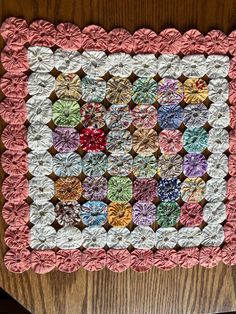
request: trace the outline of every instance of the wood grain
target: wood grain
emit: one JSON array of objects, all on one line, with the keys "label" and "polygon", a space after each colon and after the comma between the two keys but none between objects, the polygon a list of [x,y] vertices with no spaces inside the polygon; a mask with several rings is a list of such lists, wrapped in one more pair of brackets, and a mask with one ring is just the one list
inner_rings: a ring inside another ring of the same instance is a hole
[{"label": "wood grain", "polygon": [[[0,240],[0,286],[4,289],[34,314],[157,314],[155,313],[170,314],[230,312],[236,310],[236,267],[227,267],[222,264],[212,270],[196,267],[190,270],[176,269],[166,272],[155,269],[145,274],[138,274],[130,270],[121,274],[117,274],[104,270],[98,273],[91,273],[81,270],[74,274],[66,274],[55,272],[40,276],[30,271],[21,275],[12,274],[6,271],[2,262],[2,257],[6,249],[5,245]],[[164,28],[170,26],[176,27],[182,32],[194,27],[204,33],[215,28],[221,29],[227,33],[236,28],[236,0],[167,0],[160,1],[136,0],[82,0],[0,0],[0,23],[8,16],[20,16],[30,22],[37,18],[44,18],[56,23],[64,21],[70,21],[78,24],[81,28],[92,23],[98,24],[109,30],[117,26],[122,26],[133,32],[137,29],[144,26],[149,27],[158,32]],[[6,226],[0,217],[0,236],[3,240],[3,233]],[[2,40],[0,44],[3,48]]]}]

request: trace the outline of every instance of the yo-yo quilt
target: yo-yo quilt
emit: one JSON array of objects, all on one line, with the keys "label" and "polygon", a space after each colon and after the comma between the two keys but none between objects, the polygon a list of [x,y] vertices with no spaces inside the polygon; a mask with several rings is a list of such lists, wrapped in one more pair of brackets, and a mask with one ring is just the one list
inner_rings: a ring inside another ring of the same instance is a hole
[{"label": "yo-yo quilt", "polygon": [[0,104],[0,113],[4,127],[1,136],[2,143],[5,148],[1,155],[1,165],[5,174],[2,186],[4,201],[2,215],[6,223],[5,240],[7,248],[4,258],[5,267],[11,272],[23,272],[31,269],[37,273],[45,273],[55,269],[64,272],[73,272],[82,267],[90,271],[96,271],[106,268],[116,273],[130,268],[141,273],[155,267],[166,270],[176,267],[190,268],[198,264],[204,267],[213,267],[222,262],[228,265],[236,265],[236,30],[227,36],[221,30],[213,30],[204,35],[194,28],[182,34],[174,28],[165,29],[158,34],[148,28],[141,28],[132,34],[123,28],[116,28],[108,32],[98,25],[90,25],[81,30],[75,24],[63,23],[56,26],[46,20],[37,20],[28,25],[22,18],[10,17],[5,20],[0,28],[1,34],[6,44],[1,53],[1,63],[6,71],[0,79],[0,87],[5,97]]}]

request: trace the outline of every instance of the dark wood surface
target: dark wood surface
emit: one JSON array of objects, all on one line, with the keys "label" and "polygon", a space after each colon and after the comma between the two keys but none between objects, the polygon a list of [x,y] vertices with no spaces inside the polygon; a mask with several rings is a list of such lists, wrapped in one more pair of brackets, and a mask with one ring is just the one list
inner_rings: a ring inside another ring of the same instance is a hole
[{"label": "dark wood surface", "polygon": [[[6,271],[1,260],[6,248],[2,241],[5,224],[0,217],[0,286],[10,294],[34,314],[146,314],[156,314],[217,313],[236,311],[236,267],[227,267],[222,264],[212,270],[196,267],[190,270],[176,269],[166,272],[155,269],[144,274],[139,274],[129,270],[121,274],[117,274],[104,270],[98,273],[91,273],[81,270],[73,274],[63,274],[56,271],[45,275],[37,275],[30,271],[21,275],[12,274]],[[149,27],[157,32],[169,26],[176,27],[182,32],[194,27],[204,33],[217,27],[227,33],[236,28],[236,0],[230,0],[142,0],[47,0],[0,0],[0,23],[8,16],[20,16],[30,22],[37,18],[44,18],[56,23],[64,21],[70,21],[78,24],[81,28],[92,23],[98,24],[109,30],[117,26],[122,26],[133,32],[137,29],[144,26]]]}]

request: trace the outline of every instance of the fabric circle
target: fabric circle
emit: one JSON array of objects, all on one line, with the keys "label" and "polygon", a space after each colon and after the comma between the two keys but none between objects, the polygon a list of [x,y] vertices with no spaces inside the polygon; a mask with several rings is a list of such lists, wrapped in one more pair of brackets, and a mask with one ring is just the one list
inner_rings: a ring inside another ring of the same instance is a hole
[{"label": "fabric circle", "polygon": [[143,155],[149,155],[157,151],[158,149],[158,136],[156,131],[152,129],[137,129],[132,135],[132,143],[134,151],[138,154]]},{"label": "fabric circle", "polygon": [[55,85],[55,92],[58,98],[63,99],[79,100],[81,97],[81,82],[80,78],[77,74],[73,73],[62,73],[56,78]]},{"label": "fabric circle", "polygon": [[200,204],[190,203],[185,203],[182,207],[181,205],[180,219],[180,223],[186,227],[193,227],[201,225],[201,224],[203,221],[203,212],[202,207]]},{"label": "fabric circle", "polygon": [[130,260],[130,252],[127,250],[123,249],[118,250],[114,249],[111,249],[107,251],[106,258],[106,265],[109,270],[115,272],[119,273],[124,271],[128,269],[130,266],[131,261]]},{"label": "fabric circle", "polygon": [[85,73],[91,77],[103,77],[106,72],[106,63],[107,57],[105,52],[103,51],[83,51],[82,55],[81,56],[81,62],[82,68]]},{"label": "fabric circle", "polygon": [[182,41],[182,37],[181,33],[177,30],[173,28],[167,28],[165,29],[159,33],[158,38],[158,42],[157,47],[158,45],[158,51],[159,51],[164,54],[165,53],[171,53],[176,54],[180,52]]},{"label": "fabric circle", "polygon": [[180,209],[179,205],[175,202],[161,202],[157,207],[157,223],[162,227],[170,227],[174,225],[179,221]]},{"label": "fabric circle", "polygon": [[82,244],[82,242],[83,240],[81,231],[77,228],[73,226],[65,226],[57,231],[56,240],[56,246],[61,249],[74,249],[79,248]]},{"label": "fabric circle", "polygon": [[178,129],[183,121],[184,115],[184,111],[180,105],[175,104],[173,105],[169,105],[161,106],[158,110],[158,122],[161,128],[164,129]]},{"label": "fabric circle", "polygon": [[209,87],[209,99],[210,97],[210,84],[209,82],[209,86],[206,85],[208,84],[202,79],[193,78],[189,79],[186,79],[184,83],[183,82],[184,94],[184,99],[186,103],[193,103],[195,104],[203,102],[206,99],[208,95],[208,87]]},{"label": "fabric circle", "polygon": [[5,255],[4,256],[4,265],[6,266],[7,270],[16,273],[22,273],[30,269],[31,265],[31,252],[28,250],[24,248],[22,249],[17,249],[13,250],[13,249],[7,251]]},{"label": "fabric circle", "polygon": [[78,26],[71,23],[61,23],[57,25],[56,30],[56,45],[66,50],[77,50],[81,48],[82,44],[82,37],[81,32]]},{"label": "fabric circle", "polygon": [[1,61],[4,68],[7,72],[14,73],[21,73],[27,71],[29,67],[27,55],[27,49],[24,47],[20,47],[20,46],[13,50],[7,46],[6,46],[2,49],[1,54]]},{"label": "fabric circle", "polygon": [[158,102],[162,105],[171,104],[177,104],[181,102],[183,98],[183,88],[182,84],[179,80],[168,78],[164,78],[158,82],[157,89],[157,98]]},{"label": "fabric circle", "polygon": [[28,94],[29,85],[27,89],[27,84],[28,80],[27,76],[23,74],[15,74],[6,72],[1,78],[0,81],[0,87],[2,91],[2,92],[6,97],[13,98],[21,98],[19,99],[25,98]]},{"label": "fabric circle", "polygon": [[[234,177],[230,177],[227,181],[227,195],[226,195],[228,200],[231,200],[235,198],[236,194],[235,186],[236,178]],[[225,185],[226,182],[225,179],[224,181],[223,179]]]},{"label": "fabric circle", "polygon": [[29,221],[29,206],[26,202],[22,201],[17,204],[14,204],[10,202],[5,202],[2,209],[2,216],[4,220],[7,224],[12,226],[19,227],[23,225],[26,225]]},{"label": "fabric circle", "polygon": [[213,79],[209,81],[208,88],[209,92],[208,93],[209,100],[213,102],[225,102],[228,100],[229,92],[229,84],[227,80],[223,78],[218,78],[220,79]]},{"label": "fabric circle", "polygon": [[166,179],[161,179],[159,182],[158,191],[158,195],[161,200],[162,201],[166,202],[178,200],[180,196],[181,182],[181,181],[175,177],[174,178]]},{"label": "fabric circle", "polygon": [[145,201],[153,201],[157,195],[157,181],[154,179],[149,179],[137,178],[133,183],[133,195],[136,200]]},{"label": "fabric circle", "polygon": [[132,218],[132,207],[130,203],[120,202],[111,202],[108,206],[108,222],[111,226],[118,227],[124,227],[128,225],[131,222]]},{"label": "fabric circle", "polygon": [[52,130],[46,125],[44,125],[40,123],[34,123],[36,124],[31,124],[28,128],[27,141],[28,139],[28,147],[33,150],[38,151],[44,151],[48,149],[53,145],[53,141]]},{"label": "fabric circle", "polygon": [[82,30],[83,45],[83,49],[86,50],[101,50],[103,51],[107,49],[108,35],[106,31],[101,27],[96,25],[90,25],[86,27]]},{"label": "fabric circle", "polygon": [[228,149],[229,145],[229,136],[228,132],[224,129],[220,129],[213,128],[207,133],[209,134],[208,141],[208,150],[213,153],[222,153]]},{"label": "fabric circle", "polygon": [[20,151],[26,148],[27,148],[27,130],[25,126],[23,125],[7,125],[2,132],[1,139],[6,149],[17,151]]},{"label": "fabric circle", "polygon": [[114,153],[118,153],[129,152],[132,148],[132,138],[131,133],[127,130],[111,130],[107,135],[107,145],[106,147],[109,152]]},{"label": "fabric circle", "polygon": [[31,124],[38,123],[46,124],[51,120],[52,112],[52,103],[50,99],[48,98],[41,98],[36,96],[32,96],[26,103],[27,111],[27,118]]},{"label": "fabric circle", "polygon": [[34,249],[45,250],[49,249],[53,249],[56,245],[55,238],[56,240],[56,230],[52,227],[50,226],[36,225],[30,229],[30,247]]},{"label": "fabric circle", "polygon": [[152,77],[156,76],[157,72],[157,60],[154,54],[138,54],[133,56],[133,71],[136,76],[141,77]]},{"label": "fabric circle", "polygon": [[197,248],[183,248],[177,252],[177,258],[178,264],[180,267],[188,269],[199,264],[199,248],[195,247]]},{"label": "fabric circle", "polygon": [[182,247],[190,247],[199,246],[201,243],[202,238],[201,235],[201,229],[197,227],[182,227],[178,232],[178,245]]},{"label": "fabric circle", "polygon": [[233,129],[235,129],[236,125],[236,106],[231,106],[230,109],[230,127]]},{"label": "fabric circle", "polygon": [[154,128],[157,123],[157,111],[155,107],[151,105],[138,105],[140,106],[135,106],[132,111],[132,124],[137,128],[142,128],[149,129]]},{"label": "fabric circle", "polygon": [[106,147],[106,135],[102,129],[96,129],[84,128],[80,133],[80,145],[83,150],[89,152],[98,152],[104,150]]},{"label": "fabric circle", "polygon": [[223,243],[224,239],[224,231],[222,225],[214,224],[212,225],[207,225],[202,231],[202,240],[201,244],[204,246],[219,246]]},{"label": "fabric circle", "polygon": [[155,234],[152,228],[147,226],[138,226],[131,232],[131,236],[130,238],[132,246],[136,249],[150,249],[154,247],[155,241]]},{"label": "fabric circle", "polygon": [[236,229],[235,231],[235,223],[233,222],[226,222],[223,227],[224,231],[224,239],[225,237],[224,241],[227,243],[234,242],[236,242],[235,233]]},{"label": "fabric circle", "polygon": [[155,53],[157,50],[157,34],[153,31],[149,29],[145,28],[143,28],[134,32],[133,37],[133,51],[136,53]]},{"label": "fabric circle", "polygon": [[142,249],[135,249],[131,254],[131,269],[137,272],[145,272],[151,269],[153,265],[153,254],[152,250]]},{"label": "fabric circle", "polygon": [[129,103],[131,99],[132,93],[132,85],[130,81],[126,78],[114,77],[107,81],[106,92],[106,99],[111,103],[116,105]]},{"label": "fabric circle", "polygon": [[175,177],[179,176],[182,172],[182,166],[183,160],[181,156],[177,154],[173,155],[167,155],[163,154],[159,157],[158,162],[158,175],[162,178],[166,179]]},{"label": "fabric circle", "polygon": [[128,105],[111,105],[107,111],[105,118],[106,124],[109,129],[116,130],[120,130],[127,129],[130,125],[132,122],[132,115],[130,109]]},{"label": "fabric circle", "polygon": [[66,177],[64,178],[60,178],[56,181],[55,182],[55,196],[60,200],[64,202],[72,201],[76,201],[79,199],[80,199],[82,192],[82,186],[80,180],[76,177]]},{"label": "fabric circle", "polygon": [[27,22],[24,19],[15,17],[7,17],[2,24],[0,29],[1,35],[8,46],[13,49],[23,46],[28,40],[28,36],[29,34]]},{"label": "fabric circle", "polygon": [[113,227],[109,229],[107,233],[107,245],[109,248],[118,249],[124,249],[129,247],[130,243],[130,232],[128,228],[122,227]]},{"label": "fabric circle", "polygon": [[39,19],[32,22],[29,27],[29,42],[31,46],[47,46],[52,47],[55,43],[55,28],[53,24],[48,21],[41,19]]},{"label": "fabric circle", "polygon": [[189,54],[204,53],[205,51],[205,37],[196,29],[191,29],[189,30],[183,34],[182,39],[182,41],[181,50],[183,54]]},{"label": "fabric circle", "polygon": [[[87,153],[83,159],[83,172],[87,175],[92,176],[99,176],[105,173],[106,172],[107,164],[107,159],[105,154],[103,153]],[[80,169],[81,171],[81,167],[80,165]],[[77,166],[77,161],[76,164]]]},{"label": "fabric circle", "polygon": [[80,211],[80,216],[83,223],[87,226],[101,226],[105,224],[107,220],[107,204],[101,201],[88,201],[81,206]]},{"label": "fabric circle", "polygon": [[205,37],[205,42],[206,52],[209,54],[226,54],[228,51],[228,39],[227,37],[222,31],[218,30],[213,30],[209,32],[208,32],[206,36]]},{"label": "fabric circle", "polygon": [[28,87],[29,95],[33,96],[44,97],[49,97],[54,90],[55,86],[55,78],[50,74],[48,73],[32,72],[28,78]]},{"label": "fabric circle", "polygon": [[105,267],[106,263],[106,251],[102,249],[88,249],[82,252],[82,265],[85,270],[90,271],[99,271],[103,269]]},{"label": "fabric circle", "polygon": [[183,68],[182,66],[182,62],[179,56],[178,55],[170,54],[161,54],[158,59],[158,61],[157,70],[160,77],[164,78],[164,77],[176,79],[181,76]]},{"label": "fabric circle", "polygon": [[[235,154],[236,152],[236,130],[234,129],[229,132],[229,151],[231,154]],[[219,142],[217,149],[221,148],[221,150],[223,149],[222,146],[223,140],[223,136],[226,137],[224,136],[228,137],[228,134],[226,134],[225,130],[220,130],[221,139],[217,142]],[[213,139],[216,143],[216,138],[213,137],[215,135],[213,134],[212,134]],[[226,145],[225,146],[226,148]]]},{"label": "fabric circle", "polygon": [[55,68],[59,71],[65,73],[74,73],[78,72],[81,68],[81,56],[79,52],[77,51],[72,51],[66,50],[59,48],[54,52],[54,56]]},{"label": "fabric circle", "polygon": [[116,202],[128,202],[132,197],[132,181],[129,179],[131,178],[125,177],[114,176],[110,178],[108,182],[108,194],[107,196],[111,201]]},{"label": "fabric circle", "polygon": [[104,106],[102,104],[98,103],[86,103],[81,107],[80,112],[81,117],[81,121],[84,127],[89,128],[96,128],[94,129],[102,128],[105,124],[104,118],[106,114],[106,110]]},{"label": "fabric circle", "polygon": [[58,128],[55,128],[52,134],[54,148],[59,152],[64,153],[68,152],[72,152],[76,150],[78,148],[79,144],[79,134],[76,129],[70,128],[56,127]]},{"label": "fabric circle", "polygon": [[71,273],[77,271],[81,267],[82,253],[82,252],[76,249],[73,249],[69,250],[61,250],[57,251],[57,267],[59,271],[67,273]]},{"label": "fabric circle", "polygon": [[151,78],[146,78],[141,77],[143,78],[138,78],[133,84],[133,93],[132,100],[137,104],[152,104],[156,101],[157,97],[157,84],[155,80]]},{"label": "fabric circle", "polygon": [[83,182],[83,197],[87,199],[88,200],[101,200],[105,198],[107,194],[107,182],[106,178],[102,177],[86,177],[84,181]]},{"label": "fabric circle", "polygon": [[0,104],[0,114],[4,121],[8,124],[24,124],[27,118],[27,112],[24,100],[23,99],[5,98]]},{"label": "fabric circle", "polygon": [[39,72],[50,72],[54,67],[54,59],[53,52],[50,48],[46,47],[35,46],[33,47],[29,47],[28,50],[28,57],[29,67],[32,71]]},{"label": "fabric circle", "polygon": [[184,202],[189,203],[197,203],[201,201],[204,197],[206,188],[205,182],[200,178],[187,178],[182,182],[181,189],[181,197]]},{"label": "fabric circle", "polygon": [[[227,175],[228,171],[230,175],[235,177],[236,175],[236,155],[234,154],[230,154],[228,158],[224,155],[218,155],[223,157],[220,158],[222,159],[222,163],[219,163],[219,167],[223,170],[222,173],[223,177]],[[212,168],[214,172],[215,168],[212,163]],[[3,161],[2,164],[2,166],[4,169],[3,165]]]},{"label": "fabric circle", "polygon": [[6,245],[10,248],[15,249],[20,249],[25,248],[29,246],[29,234],[30,230],[28,226],[23,225],[23,226],[16,227],[14,226],[9,226],[5,231],[5,236],[4,240]]},{"label": "fabric circle", "polygon": [[207,71],[206,73],[208,77],[214,79],[214,78],[225,77],[228,75],[229,67],[229,57],[225,55],[211,55],[207,57],[206,64]]},{"label": "fabric circle", "polygon": [[220,261],[222,260],[221,255],[221,248],[217,247],[202,247],[200,250],[199,260],[199,264],[203,267],[210,268],[217,266]]},{"label": "fabric circle", "polygon": [[235,56],[231,58],[229,62],[230,62],[228,71],[228,75],[230,79],[235,79],[236,77],[236,60]]},{"label": "fabric circle", "polygon": [[207,169],[207,162],[205,156],[201,154],[197,153],[188,153],[188,154],[184,156],[183,168],[183,172],[185,176],[193,178],[194,177],[200,177],[204,175],[206,173]]},{"label": "fabric circle", "polygon": [[47,273],[51,271],[55,268],[56,264],[56,253],[52,250],[43,250],[45,251],[37,250],[33,250],[31,254],[31,267],[34,272],[38,274],[43,274]]},{"label": "fabric circle", "polygon": [[203,77],[206,73],[207,72],[206,59],[203,54],[198,54],[196,55],[189,55],[185,56],[182,58],[183,74],[185,77],[192,78],[199,78]]},{"label": "fabric circle", "polygon": [[83,229],[82,234],[82,240],[83,238],[82,246],[85,248],[102,248],[106,245],[107,237],[107,233],[104,227],[96,226],[91,226]]},{"label": "fabric circle", "polygon": [[33,177],[29,182],[29,195],[30,197],[35,203],[40,204],[50,200],[54,195],[54,182],[50,178],[43,176],[39,177]]},{"label": "fabric circle", "polygon": [[7,150],[2,153],[1,158],[1,164],[3,171],[10,175],[23,175],[27,173],[28,171],[28,163],[27,154],[23,151]]},{"label": "fabric circle", "polygon": [[211,224],[216,224],[224,222],[224,221],[226,218],[226,207],[224,203],[222,202],[215,202],[213,203],[209,202],[204,206],[203,213],[203,218],[206,223]]},{"label": "fabric circle", "polygon": [[156,207],[152,202],[148,201],[137,201],[133,206],[132,213],[132,217],[133,221],[136,225],[147,226],[148,226],[155,222],[156,216]]},{"label": "fabric circle", "polygon": [[228,161],[229,163],[229,174],[230,172],[230,161],[233,155],[230,155],[228,160],[227,156],[223,154],[214,153],[209,156],[207,161],[208,165],[207,168],[207,172],[211,177],[216,178],[223,178],[227,175],[228,171]]},{"label": "fabric circle", "polygon": [[182,133],[178,130],[164,130],[160,132],[159,137],[159,143],[161,151],[164,154],[175,154],[180,151],[183,147]]},{"label": "fabric circle", "polygon": [[4,198],[14,204],[17,204],[21,202],[28,197],[29,189],[28,181],[24,176],[20,175],[11,175],[7,177],[3,180],[2,187],[2,193]]},{"label": "fabric circle", "polygon": [[55,212],[57,222],[62,226],[66,226],[75,225],[79,223],[81,221],[80,216],[80,205],[79,203],[75,201],[70,201],[72,202],[58,202],[56,205],[54,210]]},{"label": "fabric circle", "polygon": [[216,128],[224,128],[228,126],[230,121],[230,113],[229,106],[225,103],[212,103],[209,109],[208,123],[213,127]]},{"label": "fabric circle", "polygon": [[224,200],[224,199],[226,196],[226,181],[222,179],[217,178],[213,178],[209,180],[208,180],[206,184],[205,199],[210,202],[216,202]]},{"label": "fabric circle", "polygon": [[133,68],[133,62],[132,58],[129,54],[121,52],[119,53],[115,53],[108,55],[106,62],[106,69],[110,74],[110,75],[123,78],[129,77],[131,75]]},{"label": "fabric circle", "polygon": [[153,155],[149,155],[145,156],[137,155],[138,156],[134,157],[133,164],[133,173],[136,177],[143,178],[150,178],[154,176],[157,172],[157,161],[155,156]]},{"label": "fabric circle", "polygon": [[80,115],[80,107],[78,102],[69,100],[58,100],[53,104],[52,109],[52,119],[55,124],[55,125],[63,127],[74,127],[79,124],[80,120],[81,120]]},{"label": "fabric circle", "polygon": [[57,176],[62,177],[73,176],[77,176],[81,173],[82,169],[82,163],[80,155],[76,153],[72,152],[70,153],[60,153],[56,154],[53,158],[53,171]]},{"label": "fabric circle", "polygon": [[178,233],[176,229],[172,227],[168,227],[166,228],[158,228],[156,232],[156,234],[155,245],[157,249],[172,249],[177,245]]},{"label": "fabric circle", "polygon": [[222,248],[222,260],[225,265],[236,265],[236,253],[235,255],[236,244],[234,243],[226,243]]},{"label": "fabric circle", "polygon": [[208,135],[206,131],[202,128],[193,128],[191,129],[186,129],[183,135],[184,147],[185,150],[189,153],[200,153],[205,149],[207,148],[208,142]]},{"label": "fabric circle", "polygon": [[47,225],[51,225],[54,221],[56,217],[56,215],[54,210],[54,206],[53,204],[49,202],[47,202],[40,204],[32,203],[30,206],[30,222],[35,225],[40,226]]},{"label": "fabric circle", "polygon": [[183,121],[187,128],[198,128],[204,126],[204,125],[208,120],[208,111],[207,107],[203,104],[199,103],[201,104],[187,105],[184,109],[184,114]]},{"label": "fabric circle", "polygon": [[108,39],[107,48],[110,53],[123,52],[130,53],[132,52],[133,44],[133,37],[126,29],[122,28],[113,28],[108,34]]},{"label": "fabric circle", "polygon": [[86,102],[102,102],[104,99],[106,95],[106,81],[101,78],[92,78],[88,76],[84,76],[81,82],[82,84],[82,99]]},{"label": "fabric circle", "polygon": [[33,151],[28,154],[28,162],[29,164],[28,169],[30,173],[34,176],[43,176],[50,175],[52,172],[53,161],[52,160],[52,156],[46,151],[38,152]]},{"label": "fabric circle", "polygon": [[165,270],[170,270],[176,267],[177,265],[177,254],[175,250],[171,249],[162,249],[156,251],[153,256],[153,262],[154,266],[160,269]]},{"label": "fabric circle", "polygon": [[124,176],[129,175],[132,171],[133,158],[130,154],[126,153],[122,153],[124,154],[112,154],[108,156],[108,163],[107,170],[110,175],[115,176]]}]

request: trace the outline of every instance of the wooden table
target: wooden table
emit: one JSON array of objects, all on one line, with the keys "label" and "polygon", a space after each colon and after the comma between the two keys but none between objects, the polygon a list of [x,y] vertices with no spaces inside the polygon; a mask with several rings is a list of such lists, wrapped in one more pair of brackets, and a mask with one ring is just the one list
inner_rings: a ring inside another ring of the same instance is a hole
[{"label": "wooden table", "polygon": [[[34,314],[94,314],[98,313],[107,314],[162,314],[203,313],[228,312],[236,310],[236,267],[227,267],[222,264],[211,270],[198,267],[188,270],[177,268],[171,271],[166,272],[155,269],[143,274],[139,274],[129,270],[124,273],[118,274],[105,270],[95,273],[90,273],[82,269],[74,274],[64,274],[55,271],[45,275],[37,275],[30,271],[21,275],[9,273],[2,264],[2,256],[7,249],[1,240],[0,245],[0,286]],[[0,5],[0,23],[8,16],[20,16],[30,22],[37,18],[43,18],[56,23],[68,21],[76,23],[81,28],[92,23],[99,24],[108,30],[116,26],[122,26],[133,32],[137,29],[144,26],[149,27],[158,32],[167,26],[173,26],[183,32],[193,27],[197,28],[204,33],[214,28],[219,28],[227,33],[236,28],[236,0],[230,0],[131,0],[1,0]],[[3,232],[6,226],[0,218],[0,236],[3,240]]]}]

